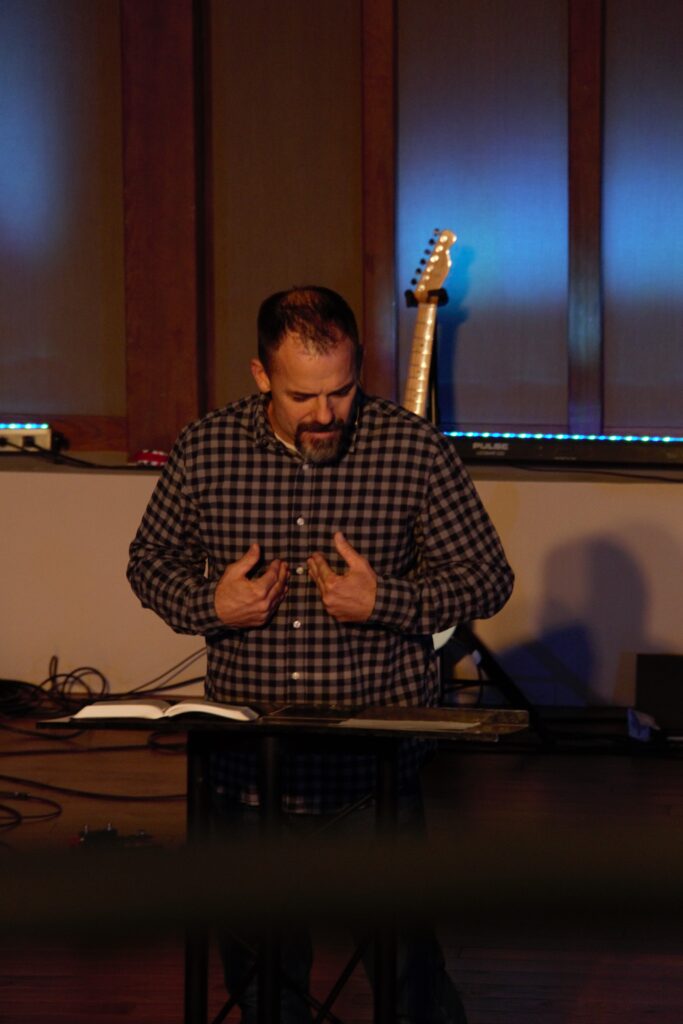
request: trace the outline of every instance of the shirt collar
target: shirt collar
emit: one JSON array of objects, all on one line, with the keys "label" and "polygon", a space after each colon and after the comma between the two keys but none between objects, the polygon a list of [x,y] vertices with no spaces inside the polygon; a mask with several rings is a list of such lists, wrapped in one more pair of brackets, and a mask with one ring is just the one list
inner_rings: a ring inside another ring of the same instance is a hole
[{"label": "shirt collar", "polygon": [[279,443],[276,438],[272,429],[267,413],[267,406],[269,398],[269,394],[258,393],[253,399],[253,407],[252,418],[254,442],[257,447],[264,448],[275,448],[279,447]]}]

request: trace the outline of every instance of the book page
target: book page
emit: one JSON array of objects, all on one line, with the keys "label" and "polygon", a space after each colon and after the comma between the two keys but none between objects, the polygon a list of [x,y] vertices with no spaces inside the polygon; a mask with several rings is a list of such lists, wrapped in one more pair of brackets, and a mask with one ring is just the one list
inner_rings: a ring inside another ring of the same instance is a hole
[{"label": "book page", "polygon": [[251,721],[260,717],[260,713],[253,708],[246,706],[225,704],[217,702],[198,700],[187,700],[178,703],[169,708],[163,717],[175,717],[182,714],[196,714],[214,716],[240,721]]},{"label": "book page", "polygon": [[163,717],[170,706],[166,701],[158,699],[148,699],[150,700],[119,701],[115,700],[107,701],[101,701],[85,706],[72,716],[75,719],[137,718],[154,719]]},{"label": "book page", "polygon": [[139,700],[122,700],[100,701],[86,706],[73,715],[74,719],[156,719],[176,717],[183,715],[199,715],[224,718],[237,721],[250,721],[260,718],[260,712],[248,706],[224,704],[200,699],[192,700],[184,700],[174,704],[158,699]]}]

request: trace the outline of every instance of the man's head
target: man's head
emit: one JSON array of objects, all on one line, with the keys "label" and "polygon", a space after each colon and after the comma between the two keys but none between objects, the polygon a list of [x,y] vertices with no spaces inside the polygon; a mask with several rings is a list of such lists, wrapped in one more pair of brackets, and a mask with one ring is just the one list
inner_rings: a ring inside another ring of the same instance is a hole
[{"label": "man's head", "polygon": [[356,320],[353,312],[345,300],[333,290],[319,286],[304,286],[273,294],[264,300],[259,310],[257,322],[259,359],[266,371],[270,370],[273,356],[287,335],[296,335],[315,353],[325,353],[345,338],[352,342],[357,360],[357,371],[360,375],[362,352]]},{"label": "man's head", "polygon": [[355,317],[344,299],[329,289],[318,287],[304,287],[278,293],[265,300],[260,309],[258,319],[259,358],[252,360],[251,369],[259,390],[269,395],[268,415],[275,433],[285,442],[294,445],[306,459],[321,465],[337,461],[347,448],[354,419],[362,354]]}]

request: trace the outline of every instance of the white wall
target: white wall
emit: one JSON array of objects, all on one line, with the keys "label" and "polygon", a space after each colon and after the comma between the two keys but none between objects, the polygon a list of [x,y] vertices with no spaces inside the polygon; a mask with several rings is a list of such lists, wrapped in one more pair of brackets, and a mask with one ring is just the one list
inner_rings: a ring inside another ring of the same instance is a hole
[{"label": "white wall", "polygon": [[636,653],[683,653],[682,585],[683,581],[683,522],[681,485],[611,478],[578,478],[573,475],[531,478],[521,472],[508,480],[477,480],[478,489],[500,532],[517,576],[516,588],[509,604],[495,619],[476,627],[481,638],[499,653],[503,665],[532,701],[540,704],[607,703],[626,706],[634,701]]},{"label": "white wall", "polygon": [[[500,532],[518,580],[511,602],[494,620],[476,625],[477,633],[530,698],[540,704],[599,703],[632,704],[636,652],[683,653],[681,582],[683,578],[683,522],[680,487],[673,483],[515,474],[508,470],[507,479],[480,478],[476,484]],[[126,552],[157,477],[151,473],[2,469],[0,473],[2,587],[0,591],[0,677],[39,682],[47,675],[50,656],[57,654],[62,671],[90,665],[105,673],[116,693],[138,685],[202,647],[201,638],[177,636],[150,612],[141,608],[125,580]],[[202,674],[203,661],[188,670],[187,676]]]},{"label": "white wall", "polygon": [[[0,545],[3,585],[0,594],[0,677],[39,683],[47,676],[50,656],[58,655],[60,671],[70,671],[82,666],[92,666],[107,675],[113,692],[124,692],[152,678],[203,646],[201,638],[176,635],[150,611],[143,610],[126,581],[127,550],[157,478],[154,473],[48,471],[0,471],[1,536]],[[185,679],[204,673],[204,659],[186,673]]]}]

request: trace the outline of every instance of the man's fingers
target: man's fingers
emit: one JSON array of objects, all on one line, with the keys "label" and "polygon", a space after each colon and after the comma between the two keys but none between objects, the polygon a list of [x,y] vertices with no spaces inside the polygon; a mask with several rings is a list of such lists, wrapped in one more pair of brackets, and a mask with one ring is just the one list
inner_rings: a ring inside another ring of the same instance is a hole
[{"label": "man's fingers", "polygon": [[289,564],[281,560],[278,575],[278,583],[283,589],[283,593],[286,588],[289,577]]},{"label": "man's fingers", "polygon": [[261,555],[260,546],[254,542],[238,560],[227,567],[215,589],[214,606],[219,619],[232,628],[252,628],[264,625],[280,604],[287,592],[289,573],[289,564],[279,558],[273,559],[262,574],[252,578],[248,575],[256,566]]},{"label": "man's fingers", "polygon": [[280,559],[274,559],[270,564],[265,572],[257,582],[263,586],[265,594],[269,594],[274,588],[281,590],[285,585],[288,578],[288,564]]},{"label": "man's fingers", "polygon": [[266,575],[272,574],[273,578],[264,593],[263,599],[266,605],[265,616],[264,621],[267,621],[279,606],[286,595],[288,590],[289,568],[287,563],[279,559],[273,561],[269,567]]},{"label": "man's fingers", "polygon": [[322,554],[316,551],[307,561],[309,572],[314,581],[319,585],[323,583],[327,576],[333,573],[333,571]]},{"label": "man's fingers", "polygon": [[341,532],[337,531],[334,535],[334,542],[337,552],[346,564],[346,570],[342,572],[335,572],[320,552],[316,552],[308,560],[309,574],[316,584],[326,611],[340,622],[366,622],[372,613],[376,601],[377,583],[376,574],[366,559],[349,543]]}]

